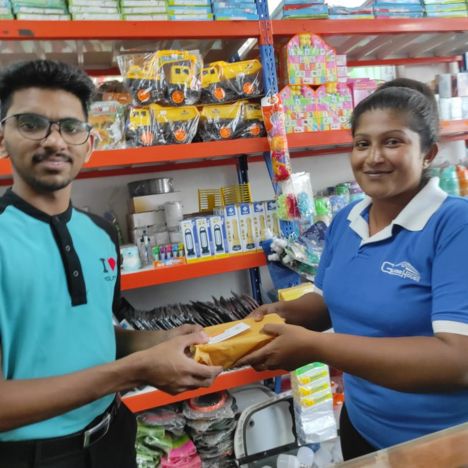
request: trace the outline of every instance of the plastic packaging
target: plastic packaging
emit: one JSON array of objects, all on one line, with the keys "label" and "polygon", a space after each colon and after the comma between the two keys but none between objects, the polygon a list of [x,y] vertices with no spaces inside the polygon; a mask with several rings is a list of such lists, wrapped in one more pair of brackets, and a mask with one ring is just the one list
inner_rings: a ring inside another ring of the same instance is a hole
[{"label": "plastic packaging", "polygon": [[270,147],[272,162],[272,166],[274,177],[276,182],[285,181],[290,177],[292,172],[288,147],[287,136],[286,131],[284,110],[278,94],[264,97],[261,102],[263,117]]},{"label": "plastic packaging", "polygon": [[195,106],[173,107],[164,107],[157,104],[151,104],[150,106],[142,107],[131,107],[128,114],[126,135],[129,146],[151,146],[169,144],[181,144],[190,143],[196,135],[199,118],[199,112]]},{"label": "plastic packaging", "polygon": [[201,94],[201,78],[202,60],[199,51],[171,50],[161,50],[153,53],[121,55],[117,57],[119,67],[126,84],[130,90],[134,101],[136,105],[146,105],[157,102],[174,106],[189,105],[197,103]]},{"label": "plastic packaging", "polygon": [[242,98],[248,98],[257,97],[261,95],[263,91],[261,76],[261,64],[259,60],[255,59],[230,63],[223,61],[218,61],[208,64],[202,71],[201,84],[202,102],[211,103],[224,103],[233,101]]},{"label": "plastic packaging", "polygon": [[96,142],[95,149],[119,149],[125,147],[125,107],[118,102],[114,101],[99,101],[91,103],[89,114],[89,121],[98,137]]}]

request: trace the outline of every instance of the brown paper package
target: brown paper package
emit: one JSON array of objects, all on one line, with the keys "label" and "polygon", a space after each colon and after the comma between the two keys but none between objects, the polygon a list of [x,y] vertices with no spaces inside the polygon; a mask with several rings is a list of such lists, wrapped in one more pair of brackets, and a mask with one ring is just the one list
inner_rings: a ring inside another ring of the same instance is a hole
[{"label": "brown paper package", "polygon": [[251,328],[242,333],[219,343],[195,345],[194,359],[198,362],[208,365],[217,365],[221,366],[225,369],[229,369],[242,357],[262,347],[272,340],[275,337],[261,332],[265,324],[269,323],[280,324],[285,322],[278,314],[269,314],[264,317],[262,321],[258,322],[251,318],[246,318],[242,320],[230,322],[209,327],[204,329],[205,333],[210,337],[216,336],[222,333],[227,329],[241,322],[248,324]]}]

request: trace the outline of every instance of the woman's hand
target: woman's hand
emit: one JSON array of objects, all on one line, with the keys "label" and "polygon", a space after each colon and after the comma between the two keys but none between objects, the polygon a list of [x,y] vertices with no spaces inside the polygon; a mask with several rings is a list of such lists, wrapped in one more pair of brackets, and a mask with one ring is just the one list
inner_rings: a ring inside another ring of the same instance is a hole
[{"label": "woman's hand", "polygon": [[310,355],[311,342],[317,334],[299,326],[284,324],[266,324],[262,331],[275,337],[272,341],[260,349],[249,354],[240,359],[235,366],[250,365],[258,371],[280,369],[290,371],[314,361],[314,357]]}]

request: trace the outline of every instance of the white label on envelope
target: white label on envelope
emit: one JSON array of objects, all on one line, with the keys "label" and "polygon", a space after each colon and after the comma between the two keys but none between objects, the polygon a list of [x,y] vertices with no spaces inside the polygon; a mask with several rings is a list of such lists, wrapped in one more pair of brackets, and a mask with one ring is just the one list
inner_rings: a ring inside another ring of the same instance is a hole
[{"label": "white label on envelope", "polygon": [[218,343],[229,339],[233,337],[242,333],[250,328],[250,326],[243,322],[241,322],[227,329],[220,334],[210,338],[208,342],[210,344]]}]

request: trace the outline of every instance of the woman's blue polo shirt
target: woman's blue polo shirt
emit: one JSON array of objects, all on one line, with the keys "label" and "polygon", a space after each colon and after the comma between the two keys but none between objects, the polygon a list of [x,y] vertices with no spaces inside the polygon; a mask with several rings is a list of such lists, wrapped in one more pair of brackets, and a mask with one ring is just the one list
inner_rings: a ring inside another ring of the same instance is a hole
[{"label": "woman's blue polo shirt", "polygon": [[[446,195],[438,186],[438,179],[433,177],[388,227],[370,237],[368,233],[368,211],[372,200],[367,198],[344,209],[338,213],[328,230],[326,244],[316,279],[316,286],[321,292],[328,307],[335,332],[370,337],[432,336],[439,332],[468,335],[468,200]],[[447,392],[409,393],[393,390],[345,373],[345,386],[346,404],[351,421],[364,438],[377,448],[386,447],[468,421],[468,390]]]}]

